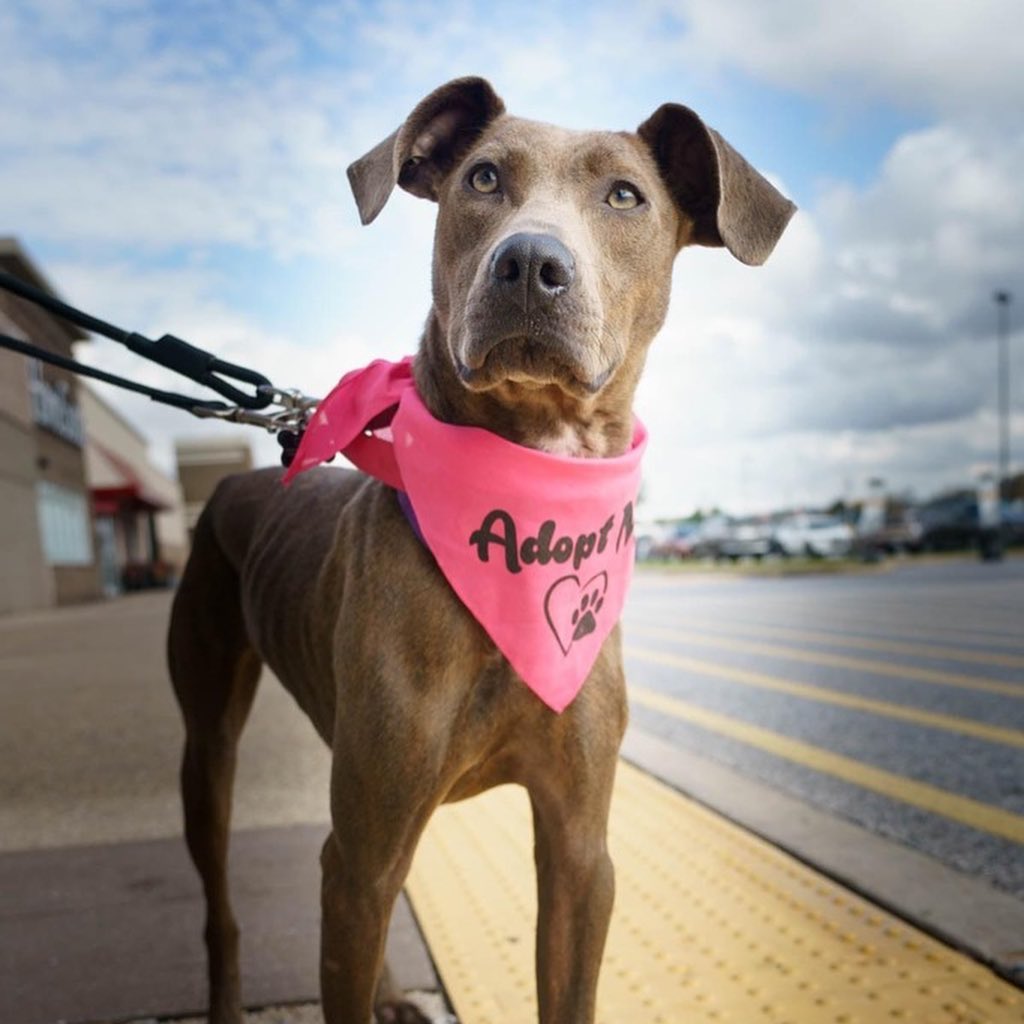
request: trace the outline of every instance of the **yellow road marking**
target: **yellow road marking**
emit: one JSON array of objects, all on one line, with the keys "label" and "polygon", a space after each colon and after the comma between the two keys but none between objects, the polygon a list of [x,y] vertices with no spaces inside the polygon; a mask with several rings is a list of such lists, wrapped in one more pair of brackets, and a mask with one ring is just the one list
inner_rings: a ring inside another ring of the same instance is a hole
[{"label": "yellow road marking", "polygon": [[798,683],[779,677],[627,644],[624,653],[644,660],[751,686],[825,703],[982,739],[988,741],[1024,748],[1024,731],[994,726],[972,720],[863,697],[818,686]]},{"label": "yellow road marking", "polygon": [[[941,621],[933,616],[926,621],[905,619],[906,601],[889,602],[887,607],[891,609],[891,615],[886,615],[886,610],[877,600],[872,607],[873,614],[864,612],[859,606],[855,610],[847,604],[832,603],[830,613],[836,623],[846,627],[868,632],[877,631],[894,635],[911,642],[917,640],[924,642],[956,642],[955,636],[974,644],[988,644],[1009,651],[1024,651],[1024,632],[1014,626],[1001,627],[993,621],[986,626],[969,626],[964,623],[961,606],[952,609],[959,614],[955,623]],[[806,614],[807,604],[802,602],[786,602],[779,600],[772,603],[773,610],[786,612],[796,618]],[[664,603],[648,602],[643,609],[636,610],[646,615],[648,610],[665,611]]]},{"label": "yellow road marking", "polygon": [[988,630],[964,626],[928,624],[920,622],[903,622],[897,623],[891,620],[866,618],[862,615],[842,615],[842,624],[869,631],[880,631],[900,635],[909,640],[918,639],[931,641],[937,638],[943,641],[951,640],[954,634],[958,634],[967,642],[978,644],[988,644],[1008,650],[1024,651],[1024,642],[1017,633],[996,629]]},{"label": "yellow road marking", "polygon": [[895,624],[892,620],[877,620],[860,616],[842,615],[842,623],[853,628],[869,631],[880,631],[899,635],[909,640],[918,639],[929,642],[937,639],[947,642],[954,639],[954,635],[958,635],[966,642],[977,644],[987,644],[1007,650],[1024,651],[1024,643],[1016,634],[1001,630],[986,630],[964,626],[944,625],[929,625],[919,622]]},{"label": "yellow road marking", "polygon": [[630,697],[634,702],[737,740],[790,761],[982,831],[1024,844],[1024,817],[864,763],[697,706],[689,702],[630,684]]},{"label": "yellow road marking", "polygon": [[805,650],[796,647],[713,636],[682,629],[626,624],[625,631],[626,638],[635,633],[655,637],[684,641],[688,644],[717,647],[831,667],[836,667],[938,685],[950,686],[1024,699],[1024,685],[999,682],[965,674],[954,673],[914,666],[897,665],[875,659],[859,658]]},{"label": "yellow road marking", "polygon": [[712,629],[719,633],[731,636],[735,633],[772,637],[786,637],[796,640],[919,657],[946,659],[968,663],[984,664],[1013,668],[1024,668],[1024,656],[980,651],[971,651],[944,645],[918,644],[892,640],[870,639],[837,630],[805,630],[782,626],[730,622],[726,627],[710,620],[696,620],[687,615],[687,628]]}]

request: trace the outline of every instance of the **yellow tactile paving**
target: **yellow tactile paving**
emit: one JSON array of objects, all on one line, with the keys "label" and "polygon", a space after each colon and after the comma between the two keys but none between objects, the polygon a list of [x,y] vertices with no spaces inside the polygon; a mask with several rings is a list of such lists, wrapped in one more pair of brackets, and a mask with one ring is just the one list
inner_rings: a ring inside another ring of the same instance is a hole
[{"label": "yellow tactile paving", "polygon": [[[618,897],[600,984],[598,1021],[608,1024],[1023,1024],[1024,995],[984,968],[862,900],[778,850],[624,763],[620,769],[612,815],[611,846],[617,868]],[[424,837],[408,885],[418,917],[462,1024],[532,1024],[536,1019],[533,973],[534,885],[531,820],[524,791],[505,786],[474,800],[439,810]]]}]

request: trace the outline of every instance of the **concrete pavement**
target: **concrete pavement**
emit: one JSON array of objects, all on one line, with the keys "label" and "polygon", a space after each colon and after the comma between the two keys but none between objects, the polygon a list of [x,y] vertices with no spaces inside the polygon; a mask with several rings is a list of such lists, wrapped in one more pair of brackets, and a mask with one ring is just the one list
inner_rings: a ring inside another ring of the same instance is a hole
[{"label": "concrete pavement", "polygon": [[[170,594],[152,593],[50,612],[0,619],[0,1020],[28,1024],[180,1015],[201,1008],[205,995],[201,891],[182,839],[177,775],[183,731],[162,658]],[[328,751],[283,689],[270,677],[261,686],[240,749],[230,872],[242,927],[246,998],[254,1005],[316,998],[319,931],[319,850],[327,830]],[[410,988],[437,988],[429,962],[417,946],[414,923],[404,904],[392,931],[392,957],[402,982]],[[287,1009],[277,1019],[300,1020],[310,1012]]]}]

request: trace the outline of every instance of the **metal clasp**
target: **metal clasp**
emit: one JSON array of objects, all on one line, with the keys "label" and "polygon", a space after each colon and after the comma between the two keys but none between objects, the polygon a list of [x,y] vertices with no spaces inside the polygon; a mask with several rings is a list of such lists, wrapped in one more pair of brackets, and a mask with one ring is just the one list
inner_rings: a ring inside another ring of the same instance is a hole
[{"label": "metal clasp", "polygon": [[286,430],[301,434],[320,400],[306,395],[295,389],[279,388],[269,385],[260,385],[256,392],[269,398],[269,404],[281,406],[279,410],[272,412],[258,411],[237,406],[220,409],[214,409],[197,406],[191,410],[198,418],[214,418],[230,422],[259,426],[273,433]]}]

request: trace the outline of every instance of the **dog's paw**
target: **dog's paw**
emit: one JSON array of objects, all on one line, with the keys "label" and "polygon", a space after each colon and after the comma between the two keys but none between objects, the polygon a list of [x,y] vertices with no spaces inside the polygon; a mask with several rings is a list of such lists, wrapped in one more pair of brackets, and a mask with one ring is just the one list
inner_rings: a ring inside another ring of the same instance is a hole
[{"label": "dog's paw", "polygon": [[431,1020],[413,1003],[406,1001],[400,1002],[390,1002],[377,1006],[375,1010],[377,1024],[432,1024]]}]

